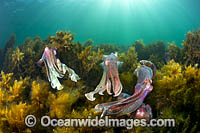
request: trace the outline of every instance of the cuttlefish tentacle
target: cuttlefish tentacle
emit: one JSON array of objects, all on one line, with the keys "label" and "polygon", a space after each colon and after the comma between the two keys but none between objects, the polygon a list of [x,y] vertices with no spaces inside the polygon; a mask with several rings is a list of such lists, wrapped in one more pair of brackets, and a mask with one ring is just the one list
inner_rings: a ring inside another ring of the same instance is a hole
[{"label": "cuttlefish tentacle", "polygon": [[48,79],[51,84],[52,88],[57,88],[59,90],[63,89],[63,87],[60,83],[58,79],[59,78],[63,78],[67,70],[69,72],[69,76],[72,81],[76,82],[80,79],[78,75],[73,71],[75,70],[73,70],[65,65],[66,64],[61,63],[59,59],[56,58],[56,49],[52,49],[48,47],[46,47],[42,56],[42,57],[38,62],[38,66],[42,66],[44,64],[46,68],[47,74]]},{"label": "cuttlefish tentacle", "polygon": [[93,101],[95,100],[94,96],[96,93],[100,93],[98,94],[103,95],[103,93],[106,89],[109,95],[112,95],[112,91],[114,94],[114,96],[116,96],[120,95],[121,92],[123,87],[122,86],[120,82],[118,71],[118,69],[123,63],[118,61],[117,58],[117,53],[113,54],[112,52],[110,55],[105,55],[104,57],[104,61],[105,62],[101,63],[101,67],[102,66],[104,70],[103,75],[99,84],[94,91],[85,94],[85,95],[88,100]]},{"label": "cuttlefish tentacle", "polygon": [[[150,118],[150,116],[152,116],[151,110],[149,106],[141,108],[138,107],[141,107],[143,104],[143,102],[147,95],[152,91],[153,87],[152,84],[151,86],[153,76],[155,76],[156,70],[155,65],[149,61],[148,61],[142,60],[144,61],[141,61],[142,66],[138,67],[135,71],[135,73],[138,79],[137,81],[137,85],[135,87],[135,91],[133,95],[131,96],[127,94],[122,93],[119,97],[119,100],[117,101],[106,103],[99,104],[95,106],[95,110],[98,111],[102,112],[101,117],[105,116],[106,115],[116,115],[118,116],[132,113],[139,109],[143,111],[142,116],[143,114],[146,118]],[[135,116],[137,117],[141,116],[139,115]],[[146,111],[143,110],[145,109]]]}]

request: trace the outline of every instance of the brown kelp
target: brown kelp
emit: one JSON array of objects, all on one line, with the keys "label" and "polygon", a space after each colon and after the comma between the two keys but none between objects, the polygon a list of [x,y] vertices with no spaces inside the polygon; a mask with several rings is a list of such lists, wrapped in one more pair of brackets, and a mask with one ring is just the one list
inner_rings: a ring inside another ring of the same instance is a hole
[{"label": "brown kelp", "polygon": [[188,32],[186,37],[187,37],[183,42],[182,44],[184,48],[184,52],[186,53],[185,56],[186,61],[187,59],[187,63],[188,61],[192,64],[200,63],[200,28],[199,30],[192,32]]},{"label": "brown kelp", "polygon": [[4,49],[4,56],[6,54],[7,50],[11,48],[11,49],[14,48],[15,44],[16,36],[15,34],[11,34],[9,39],[6,43]]},{"label": "brown kelp", "polygon": [[[0,48],[0,62],[3,62],[3,56],[2,58],[3,54],[3,50],[4,49]],[[0,69],[2,69],[2,67],[3,63],[0,63]]]},{"label": "brown kelp", "polygon": [[171,58],[172,59],[177,62],[181,62],[179,63],[183,62],[183,58],[184,56],[183,51],[184,50],[174,44],[176,42],[171,42],[173,43],[168,43],[168,54],[170,55],[168,55],[170,59],[168,60],[169,62]]},{"label": "brown kelp", "polygon": [[96,44],[98,45],[93,45],[92,49],[95,51],[98,51],[98,49],[104,49],[104,54],[108,55],[109,54],[113,52],[120,52],[120,50],[121,50],[119,46],[112,44]]},{"label": "brown kelp", "polygon": [[160,68],[165,64],[166,60],[165,55],[167,51],[167,47],[165,46],[167,46],[164,41],[158,40],[160,41],[150,43],[150,44],[145,45],[143,41],[142,40],[138,40],[134,42],[132,46],[134,46],[136,51],[138,54],[138,60],[149,60],[155,63],[156,67],[159,68]]},{"label": "brown kelp", "polygon": [[81,63],[84,71],[81,71],[81,75],[82,73],[83,75],[91,71],[91,70],[94,66],[97,63],[101,60],[102,60],[104,50],[100,49],[99,48],[97,52],[92,51],[91,49],[92,47],[90,46],[85,47],[80,53],[77,53],[77,56]]},{"label": "brown kelp", "polygon": [[169,128],[171,129],[162,128],[158,131],[162,130],[163,132],[167,131],[174,132],[184,132],[182,131],[190,132],[195,131],[199,127],[199,123],[197,122],[199,118],[199,113],[195,112],[200,109],[199,103],[200,99],[199,97],[200,95],[199,89],[200,85],[200,69],[196,66],[192,67],[191,65],[189,66],[182,66],[181,64],[177,63],[172,60],[167,65],[163,66],[161,70],[158,71],[154,81],[154,90],[152,93],[151,97],[148,97],[149,104],[150,103],[154,103],[154,107],[156,111],[155,116],[156,114],[158,118],[174,118],[176,121],[176,128]]}]

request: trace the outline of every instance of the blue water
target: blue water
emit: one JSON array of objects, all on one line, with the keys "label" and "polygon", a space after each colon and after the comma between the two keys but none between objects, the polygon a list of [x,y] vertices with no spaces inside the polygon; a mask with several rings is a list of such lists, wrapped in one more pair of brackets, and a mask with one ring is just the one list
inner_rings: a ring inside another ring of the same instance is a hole
[{"label": "blue water", "polygon": [[101,43],[110,43],[126,45],[133,43],[136,40],[142,39],[146,43],[158,40],[164,40],[167,42],[175,41],[177,45],[180,45],[186,34],[189,30],[197,30],[200,26],[200,15],[199,17],[200,9],[200,0],[0,0],[0,43],[1,47],[4,46],[11,33],[15,33],[17,38],[17,44],[20,45],[27,36],[33,37],[39,35],[44,39],[49,35],[55,35],[55,32],[59,30],[71,30],[75,35],[75,40],[83,42],[88,39],[93,39],[96,44]]}]

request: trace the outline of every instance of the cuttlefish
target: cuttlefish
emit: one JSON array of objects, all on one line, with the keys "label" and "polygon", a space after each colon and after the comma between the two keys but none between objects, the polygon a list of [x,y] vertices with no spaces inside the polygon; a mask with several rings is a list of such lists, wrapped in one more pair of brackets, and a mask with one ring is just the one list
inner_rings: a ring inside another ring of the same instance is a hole
[{"label": "cuttlefish", "polygon": [[121,93],[117,101],[110,102],[106,103],[98,104],[95,106],[95,110],[98,112],[103,112],[101,113],[101,117],[102,117],[106,115],[114,115],[119,116],[129,114],[134,112],[137,111],[136,114],[136,118],[148,118],[148,119],[152,117],[151,109],[149,105],[147,107],[143,102],[144,100],[151,91],[152,91],[153,87],[151,84],[152,83],[152,79],[155,75],[156,73],[156,69],[155,65],[151,62],[149,61],[144,60],[140,61],[141,65],[136,69],[134,74],[136,75],[138,79],[135,87],[135,91],[133,95],[131,96],[125,93]]},{"label": "cuttlefish", "polygon": [[109,95],[112,95],[112,91],[114,93],[114,97],[119,96],[123,88],[119,78],[118,69],[123,63],[119,61],[118,62],[117,56],[118,58],[117,53],[112,53],[109,55],[104,55],[104,61],[100,64],[103,68],[104,70],[103,75],[99,84],[94,91],[90,92],[85,94],[86,98],[91,101],[94,101],[95,99],[94,95],[97,93],[99,93],[101,95],[105,95],[102,93],[106,90]]},{"label": "cuttlefish", "polygon": [[59,59],[57,58],[56,57],[56,48],[52,48],[46,47],[43,54],[41,59],[39,60],[37,64],[41,67],[41,66],[45,65],[47,73],[47,75],[49,82],[51,82],[52,89],[53,88],[57,88],[57,90],[62,90],[63,88],[63,87],[60,83],[58,79],[59,78],[63,78],[67,70],[69,74],[69,78],[73,81],[76,82],[80,79],[78,75],[74,72],[74,70],[66,66],[65,64],[61,63]]}]

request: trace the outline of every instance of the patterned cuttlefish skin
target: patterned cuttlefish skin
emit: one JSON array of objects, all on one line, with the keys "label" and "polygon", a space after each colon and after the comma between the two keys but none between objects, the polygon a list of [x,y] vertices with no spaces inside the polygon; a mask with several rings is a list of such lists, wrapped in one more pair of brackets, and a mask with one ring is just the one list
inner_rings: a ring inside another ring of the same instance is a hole
[{"label": "patterned cuttlefish skin", "polygon": [[[152,117],[151,108],[141,105],[144,105],[143,102],[147,95],[152,91],[153,87],[151,84],[152,83],[152,79],[155,75],[156,73],[156,69],[154,64],[149,61],[144,60],[140,61],[141,65],[142,66],[138,67],[135,71],[135,74],[137,77],[138,78],[137,83],[135,87],[135,91],[133,95],[131,96],[122,92],[117,101],[110,102],[108,103],[98,104],[95,106],[95,110],[99,112],[102,112],[101,117],[105,116],[106,115],[114,115],[119,116],[129,114],[136,111],[138,108],[139,110],[136,116],[137,117],[139,118],[140,116],[145,118]],[[139,114],[141,111],[147,114]],[[142,109],[146,109],[146,111],[144,110]]]},{"label": "patterned cuttlefish skin", "polygon": [[76,82],[80,79],[78,75],[72,69],[68,67],[64,64],[60,62],[60,60],[56,58],[56,48],[52,49],[53,48],[46,47],[43,54],[41,59],[37,62],[38,66],[42,66],[45,65],[49,82],[51,82],[52,89],[53,88],[57,88],[57,90],[62,90],[63,88],[63,87],[60,83],[58,79],[59,78],[63,78],[67,70],[69,72],[69,76],[72,81]]},{"label": "patterned cuttlefish skin", "polygon": [[119,96],[123,88],[119,78],[118,69],[123,63],[117,60],[117,53],[113,54],[112,52],[110,55],[105,55],[104,57],[104,61],[100,64],[103,68],[104,70],[102,78],[99,84],[94,91],[90,92],[85,94],[86,98],[91,101],[94,101],[95,99],[94,95],[97,93],[99,93],[101,95],[105,95],[102,93],[106,90],[109,95],[112,95],[112,91],[114,93],[114,97]]}]

